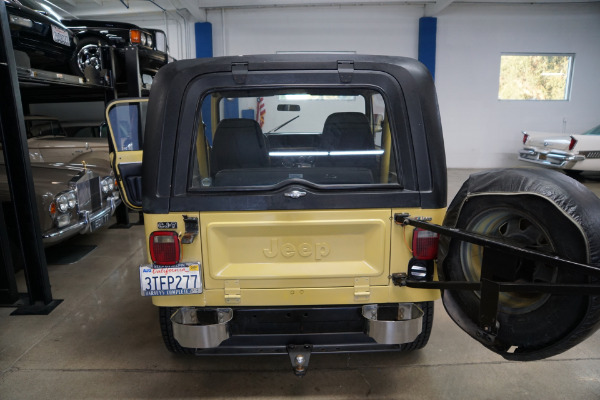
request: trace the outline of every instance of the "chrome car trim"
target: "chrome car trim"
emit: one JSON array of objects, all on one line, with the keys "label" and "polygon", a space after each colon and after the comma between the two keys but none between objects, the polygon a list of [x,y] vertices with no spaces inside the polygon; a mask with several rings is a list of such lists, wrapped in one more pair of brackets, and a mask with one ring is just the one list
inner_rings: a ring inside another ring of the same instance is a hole
[{"label": "chrome car trim", "polygon": [[422,331],[422,319],[424,314],[421,308],[413,303],[399,303],[398,314],[396,320],[382,320],[378,319],[378,304],[363,305],[362,310],[362,315],[367,321],[367,335],[380,344],[400,344],[413,342]]},{"label": "chrome car trim", "polygon": [[86,212],[80,214],[81,219],[72,225],[62,228],[49,231],[42,234],[42,241],[45,246],[53,244],[80,233],[85,233],[89,231],[93,222],[99,219],[103,218],[107,215],[113,215],[117,206],[122,202],[119,198],[108,197],[106,201],[105,207],[94,213]]},{"label": "chrome car trim", "polygon": [[213,324],[204,324],[198,321],[197,312],[197,307],[183,307],[178,309],[171,317],[174,338],[178,341],[181,346],[189,348],[213,348],[219,346],[222,342],[230,337],[229,328],[229,323],[233,317],[233,310],[229,308],[219,308],[214,311],[217,323]]},{"label": "chrome car trim", "polygon": [[[525,148],[519,151],[519,160],[534,163],[540,165],[550,166],[559,168],[563,168],[571,166],[577,162],[583,161],[587,158],[582,155],[575,155],[566,153],[546,152],[540,152],[530,148]],[[545,159],[540,159],[541,155],[545,156]]]}]

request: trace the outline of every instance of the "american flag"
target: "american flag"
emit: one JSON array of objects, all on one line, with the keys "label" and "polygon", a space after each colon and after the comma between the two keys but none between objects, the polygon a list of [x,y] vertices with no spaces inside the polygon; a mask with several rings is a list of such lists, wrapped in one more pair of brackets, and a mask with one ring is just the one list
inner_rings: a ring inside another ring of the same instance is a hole
[{"label": "american flag", "polygon": [[264,117],[266,113],[266,111],[263,97],[259,97],[258,99],[257,97],[256,120],[260,126],[262,128],[264,124]]}]

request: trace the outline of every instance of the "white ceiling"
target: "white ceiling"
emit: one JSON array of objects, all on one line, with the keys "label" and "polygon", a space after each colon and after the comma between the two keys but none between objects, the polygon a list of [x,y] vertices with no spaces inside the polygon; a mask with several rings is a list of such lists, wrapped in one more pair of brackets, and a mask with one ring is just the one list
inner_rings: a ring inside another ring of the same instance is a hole
[{"label": "white ceiling", "polygon": [[274,7],[355,6],[366,5],[422,5],[425,9],[425,16],[435,16],[451,4],[456,3],[524,4],[552,3],[556,4],[565,3],[588,3],[599,2],[599,0],[405,0],[401,1],[391,0],[303,0],[44,0],[52,3],[75,16],[91,18],[95,16],[108,16],[113,15],[155,13],[166,11],[187,11],[195,21],[206,21],[206,10],[218,9]]}]

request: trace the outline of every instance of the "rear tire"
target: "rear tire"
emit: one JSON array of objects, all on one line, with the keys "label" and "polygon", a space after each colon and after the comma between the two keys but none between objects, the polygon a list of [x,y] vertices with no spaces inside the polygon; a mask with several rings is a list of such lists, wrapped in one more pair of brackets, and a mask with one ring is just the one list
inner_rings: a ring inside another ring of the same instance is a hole
[{"label": "rear tire", "polygon": [[416,305],[420,307],[423,312],[422,327],[422,331],[413,342],[407,343],[400,346],[400,351],[411,351],[421,349],[425,347],[428,342],[432,330],[434,313],[434,302],[432,301],[427,302],[415,303]]},{"label": "rear tire", "polygon": [[174,337],[172,323],[170,319],[173,314],[178,308],[166,307],[159,307],[159,322],[161,330],[162,336],[165,346],[169,352],[177,354],[195,354],[195,349],[191,348],[182,347],[177,341]]}]

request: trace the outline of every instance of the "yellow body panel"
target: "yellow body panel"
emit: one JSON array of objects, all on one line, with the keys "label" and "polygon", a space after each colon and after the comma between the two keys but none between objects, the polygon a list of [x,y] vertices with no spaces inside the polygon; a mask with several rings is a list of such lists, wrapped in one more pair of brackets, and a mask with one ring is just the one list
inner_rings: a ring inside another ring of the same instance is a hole
[{"label": "yellow body panel", "polygon": [[204,294],[153,297],[153,304],[160,306],[271,306],[352,304],[431,301],[439,297],[439,291],[395,287],[390,278],[393,273],[406,272],[411,255],[409,247],[412,237],[412,228],[395,224],[392,217],[396,213],[407,213],[415,217],[431,218],[433,223],[441,223],[445,210],[400,209],[338,210],[172,213],[163,215],[145,214],[146,236],[156,230],[158,222],[177,222],[179,235],[184,233],[183,215],[199,218],[200,234],[192,244],[182,245],[182,261],[201,261]]}]

